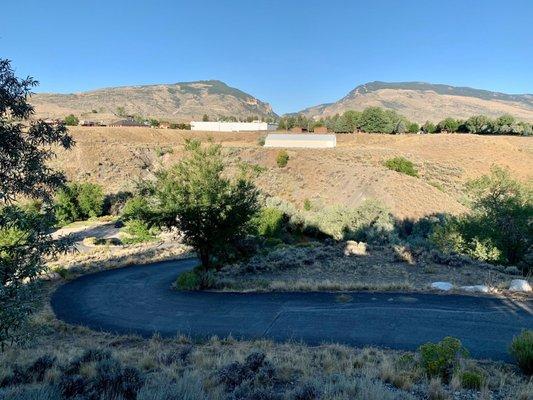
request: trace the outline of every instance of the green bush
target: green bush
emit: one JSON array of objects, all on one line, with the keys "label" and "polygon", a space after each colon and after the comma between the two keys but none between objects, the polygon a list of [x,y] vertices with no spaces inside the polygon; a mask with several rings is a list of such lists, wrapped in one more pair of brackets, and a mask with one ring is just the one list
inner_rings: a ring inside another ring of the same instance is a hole
[{"label": "green bush", "polygon": [[429,377],[439,377],[445,382],[449,382],[450,378],[457,369],[459,365],[460,360],[469,356],[468,352],[462,345],[461,340],[451,337],[445,337],[440,343],[427,343],[419,347],[420,359],[421,367]]},{"label": "green bush", "polygon": [[494,263],[521,266],[524,274],[531,272],[531,264],[528,260],[528,252],[533,244],[533,226],[530,219],[533,214],[533,190],[529,184],[523,184],[510,178],[509,171],[494,166],[490,175],[486,175],[467,184],[467,188],[471,207],[471,212],[462,216],[446,218],[440,226],[435,227],[434,231],[430,236],[430,240],[443,252],[464,254],[479,260]]},{"label": "green bush", "polygon": [[462,387],[468,389],[480,390],[483,385],[485,381],[485,376],[481,372],[472,370],[468,370],[466,371],[462,371],[459,375]]},{"label": "green bush", "polygon": [[312,207],[311,201],[310,200],[306,198],[304,201],[304,210],[306,211],[310,211]]},{"label": "green bush", "polygon": [[258,215],[254,218],[253,222],[256,227],[257,233],[261,236],[269,238],[276,238],[280,236],[282,232],[284,226],[285,220],[285,216],[283,212],[276,208],[272,207],[267,207],[260,210]]},{"label": "green bush", "polygon": [[420,129],[419,125],[416,123],[409,123],[407,129],[409,133],[418,133]]},{"label": "green bush", "polygon": [[179,290],[192,291],[213,288],[215,280],[213,271],[208,271],[204,270],[200,265],[192,270],[181,273],[176,280],[175,287]]},{"label": "green bush", "polygon": [[523,332],[519,335],[514,338],[511,344],[510,348],[510,352],[516,361],[521,370],[526,374],[530,376],[533,375],[533,330],[528,330]]},{"label": "green bush", "polygon": [[56,194],[54,206],[57,220],[59,224],[64,225],[75,221],[89,219],[87,218],[102,216],[105,198],[102,187],[98,185],[90,183],[71,183],[59,190]]},{"label": "green bush", "polygon": [[147,222],[150,218],[150,207],[148,201],[145,197],[140,196],[136,196],[127,200],[122,210],[121,217],[124,221],[134,220],[138,220]]},{"label": "green bush", "polygon": [[282,168],[286,166],[289,160],[289,156],[287,152],[284,150],[282,150],[278,152],[276,160],[278,167]]},{"label": "green bush", "polygon": [[436,132],[437,128],[432,122],[428,121],[426,121],[422,126],[422,131],[427,134],[431,134]]},{"label": "green bush", "polygon": [[403,157],[395,157],[385,161],[384,165],[389,169],[398,172],[403,173],[410,176],[418,177],[418,172],[413,163],[405,158]]},{"label": "green bush", "polygon": [[153,241],[156,239],[158,232],[157,228],[150,228],[146,222],[139,220],[134,219],[127,221],[122,231],[129,235],[122,240],[125,244],[132,244],[148,242]]},{"label": "green bush", "polygon": [[75,116],[72,114],[71,114],[66,117],[65,117],[64,121],[65,125],[70,126],[77,126],[79,123],[79,119]]}]

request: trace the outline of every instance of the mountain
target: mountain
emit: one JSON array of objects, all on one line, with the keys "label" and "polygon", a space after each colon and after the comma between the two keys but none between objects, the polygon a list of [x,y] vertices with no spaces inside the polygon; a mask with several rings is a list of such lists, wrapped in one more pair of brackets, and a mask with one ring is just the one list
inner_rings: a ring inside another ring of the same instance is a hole
[{"label": "mountain", "polygon": [[447,117],[464,118],[479,114],[495,117],[504,114],[510,114],[521,120],[533,122],[533,94],[508,94],[464,87],[456,87],[448,85],[419,82],[383,82],[375,81],[358,86],[337,102],[320,105],[304,109],[300,113],[308,117],[321,118],[343,112],[347,110],[361,110],[370,106],[378,106],[389,109],[393,109],[411,120],[422,123],[428,120],[437,122]]},{"label": "mountain", "polygon": [[137,115],[173,121],[184,122],[200,118],[206,113],[212,118],[219,116],[232,116],[245,118],[250,116],[267,117],[276,117],[269,104],[261,101],[251,95],[217,80],[183,82],[172,84],[163,84],[106,88],[81,93],[65,94],[42,93],[34,94],[29,101],[35,106],[37,118],[62,118],[69,114],[73,114],[83,119],[110,121],[120,117],[116,114]]}]

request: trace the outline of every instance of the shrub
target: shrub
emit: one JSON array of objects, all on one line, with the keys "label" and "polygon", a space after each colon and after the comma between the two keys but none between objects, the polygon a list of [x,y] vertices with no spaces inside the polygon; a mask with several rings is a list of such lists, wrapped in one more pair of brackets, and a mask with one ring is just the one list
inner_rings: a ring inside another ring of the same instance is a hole
[{"label": "shrub", "polygon": [[460,378],[461,384],[463,388],[469,389],[480,390],[483,385],[485,381],[485,377],[481,372],[472,370],[468,370],[460,372]]},{"label": "shrub", "polygon": [[71,114],[64,118],[64,121],[65,125],[70,126],[76,126],[79,124],[79,120],[75,115]]},{"label": "shrub", "polygon": [[429,377],[440,377],[444,382],[449,382],[451,377],[456,369],[458,368],[460,359],[468,357],[468,352],[462,345],[459,339],[451,337],[445,337],[440,343],[427,343],[419,347],[420,359],[421,365],[423,369]]},{"label": "shrub", "polygon": [[154,227],[150,228],[146,222],[135,219],[127,221],[123,229],[124,232],[129,236],[124,238],[122,241],[127,244],[133,244],[154,241],[156,238],[158,233],[158,229]]},{"label": "shrub", "polygon": [[310,200],[306,198],[304,201],[304,210],[306,211],[310,211],[312,207],[311,201]]},{"label": "shrub", "polygon": [[519,335],[514,338],[511,344],[510,349],[511,354],[517,362],[518,365],[523,372],[528,375],[533,375],[533,330],[528,330],[523,332]]},{"label": "shrub", "polygon": [[289,156],[287,152],[284,150],[282,150],[278,152],[276,160],[278,167],[283,168],[286,166],[289,160]]},{"label": "shrub", "polygon": [[176,280],[175,285],[177,289],[182,290],[189,291],[193,291],[207,289],[214,287],[215,280],[213,272],[205,270],[200,266],[192,270],[181,273]]},{"label": "shrub", "polygon": [[283,212],[276,208],[272,207],[267,207],[262,209],[257,216],[253,221],[259,235],[269,238],[278,238],[281,234],[284,227],[285,221],[285,216]]},{"label": "shrub", "polygon": [[409,133],[418,133],[420,129],[419,125],[416,123],[410,123],[409,125],[408,123],[407,129]]},{"label": "shrub", "polygon": [[261,147],[265,145],[266,138],[264,137],[266,136],[262,136],[258,138],[257,143]]},{"label": "shrub", "polygon": [[468,183],[467,187],[471,203],[471,212],[462,216],[446,218],[441,226],[436,227],[429,239],[442,251],[464,254],[479,260],[494,263],[517,265],[522,266],[523,273],[527,274],[532,268],[527,261],[528,249],[532,247],[533,231],[533,226],[530,221],[533,214],[533,190],[529,185],[519,183],[511,178],[508,171],[494,166],[491,173]]},{"label": "shrub", "polygon": [[104,196],[102,187],[98,185],[90,183],[71,183],[57,192],[54,205],[56,217],[59,223],[64,225],[72,222],[102,215],[105,197]]},{"label": "shrub", "polygon": [[437,128],[436,127],[432,122],[428,121],[426,121],[422,126],[422,128],[421,128],[424,133],[429,134],[435,133]]},{"label": "shrub", "polygon": [[418,177],[418,172],[413,163],[405,158],[403,157],[396,157],[386,160],[384,164],[388,169],[398,172],[414,177]]},{"label": "shrub", "polygon": [[145,197],[140,196],[136,196],[127,200],[122,210],[121,217],[124,221],[136,220],[148,222],[151,216],[150,207],[148,201]]}]

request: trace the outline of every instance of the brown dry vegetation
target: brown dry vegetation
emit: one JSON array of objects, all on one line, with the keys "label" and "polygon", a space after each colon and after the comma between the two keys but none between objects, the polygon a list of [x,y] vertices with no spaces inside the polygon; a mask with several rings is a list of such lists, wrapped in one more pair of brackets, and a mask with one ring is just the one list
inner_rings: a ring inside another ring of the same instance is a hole
[{"label": "brown dry vegetation", "polygon": [[246,261],[226,266],[216,277],[217,281],[215,287],[220,290],[243,291],[321,291],[379,290],[424,291],[431,290],[430,283],[440,281],[448,281],[457,286],[486,285],[491,288],[493,293],[505,293],[511,281],[518,277],[507,272],[504,267],[477,262],[461,256],[448,256],[433,251],[416,253],[403,246],[367,246],[367,250],[361,255],[344,255],[345,242],[328,244],[316,243],[309,243],[304,246],[279,246],[266,254],[259,254]]},{"label": "brown dry vegetation", "polygon": [[[289,151],[290,160],[286,168],[278,168],[276,164],[277,149],[264,149],[257,143],[262,133],[212,133],[143,128],[94,128],[74,127],[70,130],[78,144],[70,152],[58,151],[58,157],[54,164],[64,170],[70,179],[100,182],[108,192],[133,188],[135,179],[149,177],[158,166],[174,163],[182,157],[184,140],[194,137],[206,140],[210,137],[222,144],[227,159],[232,163],[246,162],[264,167],[256,182],[265,193],[280,197],[301,207],[307,198],[316,206],[337,204],[355,207],[370,198],[379,199],[388,206],[397,218],[418,217],[438,212],[460,213],[466,210],[462,203],[463,185],[468,180],[488,172],[493,164],[510,168],[515,178],[524,181],[533,180],[533,141],[526,137],[462,135],[392,135],[362,134],[338,135],[338,148],[325,150],[294,149]],[[382,165],[383,161],[394,156],[402,156],[414,162],[419,170],[420,178],[411,177],[389,170]],[[160,156],[158,149],[172,150]]]}]

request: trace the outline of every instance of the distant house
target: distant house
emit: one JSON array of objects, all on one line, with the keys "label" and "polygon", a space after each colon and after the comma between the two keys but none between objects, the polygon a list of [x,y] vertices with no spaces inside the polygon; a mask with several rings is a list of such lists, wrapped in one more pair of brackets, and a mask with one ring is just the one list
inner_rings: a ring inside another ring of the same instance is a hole
[{"label": "distant house", "polygon": [[159,128],[164,129],[169,129],[171,128],[171,124],[168,122],[160,122],[159,127]]},{"label": "distant house", "polygon": [[270,124],[263,122],[258,121],[250,122],[228,122],[206,121],[191,121],[191,130],[196,131],[224,132],[256,131],[266,131],[276,129],[278,125]]},{"label": "distant house", "polygon": [[291,127],[290,132],[295,133],[300,133],[307,132],[307,130],[306,128],[298,127],[300,126],[296,126],[292,128]]},{"label": "distant house", "polygon": [[109,126],[114,127],[145,127],[147,126],[143,123],[138,122],[133,119],[121,119],[123,120],[118,120],[110,123]]},{"label": "distant house", "polygon": [[323,134],[328,133],[328,131],[327,127],[324,126],[314,127],[314,133],[317,134]]},{"label": "distant house", "polygon": [[336,135],[332,134],[271,134],[266,135],[264,147],[293,148],[332,148],[336,147]]}]

